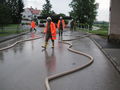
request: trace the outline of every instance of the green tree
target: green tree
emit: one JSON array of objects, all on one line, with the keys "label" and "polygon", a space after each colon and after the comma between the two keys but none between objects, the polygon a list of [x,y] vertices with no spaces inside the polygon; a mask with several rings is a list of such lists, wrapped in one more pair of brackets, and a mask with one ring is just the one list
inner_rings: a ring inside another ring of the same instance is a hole
[{"label": "green tree", "polygon": [[6,5],[4,4],[0,4],[0,27],[2,27],[2,32],[4,29],[3,30],[4,25],[6,25],[12,22],[12,19],[10,15],[11,11],[10,13],[10,8],[6,7]]},{"label": "green tree", "polygon": [[13,23],[18,24],[20,23],[22,18],[22,14],[20,14],[24,11],[23,7],[24,8],[23,0],[10,0],[7,2],[7,6],[11,9],[11,14],[13,22]]},{"label": "green tree", "polygon": [[46,2],[43,6],[43,9],[41,13],[41,16],[45,16],[46,17],[54,15],[55,13],[52,9],[51,11],[52,6],[49,0],[46,0]]},{"label": "green tree", "polygon": [[91,29],[92,27],[92,26],[96,18],[97,13],[97,9],[98,5],[99,4],[95,3],[95,0],[72,0],[72,1],[69,5],[72,9],[71,13],[70,11],[70,16],[73,18],[78,22],[84,24],[88,24]]},{"label": "green tree", "polygon": [[10,9],[4,5],[2,4],[0,4],[0,24],[6,24],[11,23],[12,20],[11,19],[10,13]]},{"label": "green tree", "polygon": [[59,17],[62,16],[63,18],[67,16],[63,13],[59,13],[58,15]]},{"label": "green tree", "polygon": [[5,2],[5,0],[0,0],[0,4],[4,4]]},{"label": "green tree", "polygon": [[22,12],[24,11],[23,7],[24,8],[23,0],[18,0],[17,11],[18,11],[17,14],[17,22],[20,23],[21,23],[22,17]]}]

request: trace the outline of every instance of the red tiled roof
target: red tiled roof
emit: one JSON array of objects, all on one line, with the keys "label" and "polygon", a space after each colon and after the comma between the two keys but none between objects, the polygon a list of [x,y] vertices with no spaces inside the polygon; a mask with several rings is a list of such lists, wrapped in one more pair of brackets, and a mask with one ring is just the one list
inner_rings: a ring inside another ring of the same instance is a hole
[{"label": "red tiled roof", "polygon": [[35,14],[40,14],[40,10],[32,10],[32,13]]},{"label": "red tiled roof", "polygon": [[31,11],[32,14],[40,14],[40,10],[35,9],[31,8],[27,8]]}]

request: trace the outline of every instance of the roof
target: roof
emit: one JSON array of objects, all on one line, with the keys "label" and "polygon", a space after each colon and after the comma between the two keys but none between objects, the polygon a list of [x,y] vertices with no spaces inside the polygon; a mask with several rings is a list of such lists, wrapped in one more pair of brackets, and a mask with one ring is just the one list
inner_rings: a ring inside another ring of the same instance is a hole
[{"label": "roof", "polygon": [[37,9],[29,8],[28,8],[31,12],[33,14],[38,14],[39,15],[41,11]]}]

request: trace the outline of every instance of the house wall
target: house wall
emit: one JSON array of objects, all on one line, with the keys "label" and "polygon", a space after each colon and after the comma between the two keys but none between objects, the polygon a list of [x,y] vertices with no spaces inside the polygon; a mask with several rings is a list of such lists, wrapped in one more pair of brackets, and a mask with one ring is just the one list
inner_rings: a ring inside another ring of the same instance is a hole
[{"label": "house wall", "polygon": [[108,35],[109,33],[109,40],[112,41],[116,42],[120,42],[120,0],[111,0],[110,14],[110,27]]}]

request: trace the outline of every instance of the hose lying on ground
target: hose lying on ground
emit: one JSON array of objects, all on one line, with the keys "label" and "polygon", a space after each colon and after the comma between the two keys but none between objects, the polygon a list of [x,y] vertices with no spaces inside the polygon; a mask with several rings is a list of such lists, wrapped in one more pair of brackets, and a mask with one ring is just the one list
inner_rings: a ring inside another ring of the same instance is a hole
[{"label": "hose lying on ground", "polygon": [[18,41],[13,44],[3,48],[0,48],[0,51],[2,51],[13,47],[18,44],[22,42],[34,40],[42,38],[43,37],[35,37],[37,38],[33,38],[22,40]]},{"label": "hose lying on ground", "polygon": [[74,36],[78,38],[76,38],[64,40],[62,41],[71,41],[83,38],[88,37],[89,37],[89,35],[86,35],[82,36]]},{"label": "hose lying on ground", "polygon": [[[90,59],[90,60],[87,64],[80,66],[68,71],[61,73],[56,74],[48,77],[45,79],[45,86],[47,90],[51,90],[49,83],[49,81],[53,80],[57,78],[62,77],[66,75],[70,74],[79,70],[83,69],[93,63],[94,59],[93,61],[93,57],[85,53],[72,49],[72,44],[71,44],[65,41],[70,41],[75,40],[86,37],[88,37],[88,35],[86,35],[82,37],[76,36],[80,38],[71,39],[67,40],[62,40],[62,43],[69,45],[69,47],[67,49],[72,52],[77,54],[82,55]],[[13,47],[18,44],[22,42],[34,40],[42,38],[43,37],[38,37],[36,38],[32,38],[18,41],[11,45],[0,49],[0,51],[2,51]]]},{"label": "hose lying on ground", "polygon": [[[68,71],[66,71],[62,73],[60,73],[50,76],[45,79],[45,86],[47,90],[51,90],[50,85],[49,83],[50,81],[64,76],[72,73],[78,71],[85,68],[86,67],[92,64],[94,60],[93,60],[93,57],[85,53],[72,49],[72,44],[65,41],[72,41],[72,40],[76,40],[76,39],[62,40],[62,42],[63,44],[66,44],[70,46],[67,49],[70,51],[77,54],[82,55],[88,58],[91,60],[88,63],[81,66],[79,66],[71,70]],[[87,36],[80,37],[83,38]],[[80,39],[80,38],[77,38],[77,39]],[[88,36],[88,35],[87,35]]]}]

